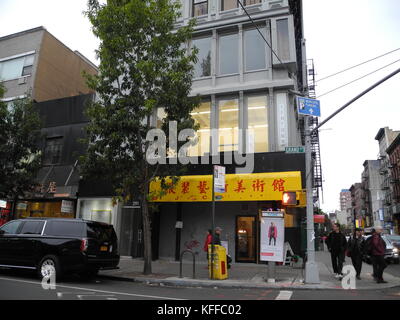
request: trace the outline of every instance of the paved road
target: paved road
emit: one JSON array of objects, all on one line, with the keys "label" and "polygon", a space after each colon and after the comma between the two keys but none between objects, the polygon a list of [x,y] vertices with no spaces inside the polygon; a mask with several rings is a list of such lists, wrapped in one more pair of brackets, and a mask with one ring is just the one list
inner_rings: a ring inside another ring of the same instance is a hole
[{"label": "paved road", "polygon": [[3,271],[0,274],[0,300],[14,299],[21,300],[151,300],[156,300],[170,302],[182,300],[205,300],[209,301],[224,300],[345,300],[363,300],[367,299],[386,300],[400,300],[400,288],[395,288],[388,290],[289,290],[258,289],[228,289],[170,287],[111,280],[100,277],[90,281],[84,281],[80,278],[72,276],[64,279],[61,283],[57,283],[56,288],[44,290],[40,281],[33,274],[17,272]]}]

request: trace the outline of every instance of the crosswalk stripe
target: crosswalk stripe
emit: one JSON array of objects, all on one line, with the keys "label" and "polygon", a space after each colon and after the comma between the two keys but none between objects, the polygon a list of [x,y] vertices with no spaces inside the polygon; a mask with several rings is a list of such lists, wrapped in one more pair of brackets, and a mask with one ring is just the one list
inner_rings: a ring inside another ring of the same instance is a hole
[{"label": "crosswalk stripe", "polygon": [[280,291],[279,295],[277,296],[275,300],[290,300],[291,297],[293,293],[293,291]]}]

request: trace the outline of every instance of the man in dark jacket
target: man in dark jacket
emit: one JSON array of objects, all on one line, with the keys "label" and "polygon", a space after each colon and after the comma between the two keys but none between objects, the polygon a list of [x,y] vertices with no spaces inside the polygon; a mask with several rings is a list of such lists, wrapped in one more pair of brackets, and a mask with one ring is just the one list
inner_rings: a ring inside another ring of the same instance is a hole
[{"label": "man in dark jacket", "polygon": [[327,247],[331,254],[332,266],[335,274],[335,278],[341,279],[343,276],[342,272],[343,264],[345,257],[345,251],[347,246],[347,242],[345,237],[340,231],[340,224],[336,223],[331,226],[333,226],[333,230],[329,235],[326,241]]},{"label": "man in dark jacket", "polygon": [[362,229],[358,228],[356,228],[353,237],[349,239],[347,247],[348,252],[349,251],[352,262],[353,265],[356,271],[356,277],[358,280],[362,280],[361,279],[362,260],[364,249],[364,244],[365,240],[362,236]]},{"label": "man in dark jacket", "polygon": [[386,242],[382,239],[381,235],[383,228],[379,226],[374,228],[374,233],[373,233],[369,242],[370,251],[374,272],[374,278],[377,283],[387,283],[383,278],[383,271],[387,266],[384,257],[386,249]]}]

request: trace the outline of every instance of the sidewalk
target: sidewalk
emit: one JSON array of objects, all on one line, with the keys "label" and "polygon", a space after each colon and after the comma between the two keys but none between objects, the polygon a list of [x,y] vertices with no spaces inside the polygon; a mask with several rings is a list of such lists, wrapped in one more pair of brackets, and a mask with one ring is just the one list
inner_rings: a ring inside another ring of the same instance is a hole
[{"label": "sidewalk", "polygon": [[[122,257],[119,266],[120,269],[114,270],[100,271],[98,275],[113,279],[137,282],[141,282],[152,285],[170,286],[236,288],[304,289],[342,289],[340,280],[335,279],[332,271],[330,254],[326,251],[318,251],[316,254],[316,262],[318,263],[320,278],[320,284],[304,284],[304,270],[287,266],[276,266],[276,279],[275,283],[267,283],[268,270],[268,266],[264,264],[236,263],[231,263],[232,267],[228,271],[229,278],[225,280],[209,280],[206,261],[196,261],[195,272],[196,279],[192,279],[193,271],[193,266],[192,261],[184,261],[182,270],[183,278],[179,278],[179,274],[180,266],[179,262],[168,260],[158,260],[152,262],[152,275],[143,275],[143,267],[144,263],[142,259],[134,259],[127,257]],[[356,281],[356,289],[367,290],[371,290],[389,288],[400,286],[400,278],[384,273],[384,279],[389,282],[386,284],[378,284],[372,280],[372,266],[365,263],[363,263],[361,279]],[[344,265],[351,264],[351,259],[347,257]]]}]

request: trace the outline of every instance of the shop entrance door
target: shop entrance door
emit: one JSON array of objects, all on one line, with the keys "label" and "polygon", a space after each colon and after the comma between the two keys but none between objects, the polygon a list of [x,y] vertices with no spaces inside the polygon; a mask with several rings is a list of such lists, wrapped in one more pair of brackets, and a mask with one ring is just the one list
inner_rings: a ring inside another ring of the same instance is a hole
[{"label": "shop entrance door", "polygon": [[238,216],[236,220],[236,262],[256,262],[256,245],[257,241],[256,234],[256,216]]},{"label": "shop entrance door", "polygon": [[140,209],[126,207],[122,208],[121,221],[121,230],[119,246],[120,250],[120,254],[123,256],[143,257],[143,236],[141,218],[141,213]]}]

